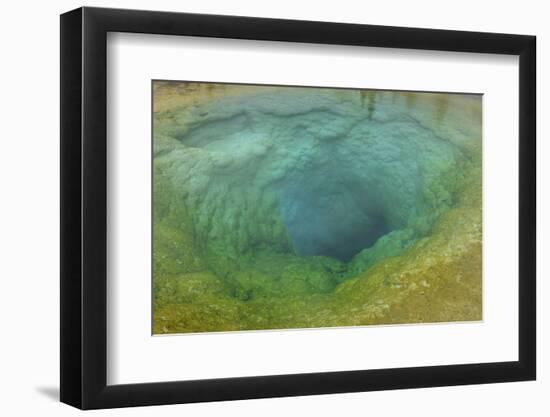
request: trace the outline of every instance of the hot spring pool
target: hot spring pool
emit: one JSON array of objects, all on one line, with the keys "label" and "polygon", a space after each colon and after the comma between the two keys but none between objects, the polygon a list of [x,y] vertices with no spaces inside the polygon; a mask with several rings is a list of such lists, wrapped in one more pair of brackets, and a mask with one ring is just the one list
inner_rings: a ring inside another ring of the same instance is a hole
[{"label": "hot spring pool", "polygon": [[[157,333],[338,326],[364,324],[476,319],[481,312],[481,96],[466,95],[180,83],[157,83],[154,92],[154,166],[153,197],[154,328]],[[425,299],[433,292],[429,305]]]}]

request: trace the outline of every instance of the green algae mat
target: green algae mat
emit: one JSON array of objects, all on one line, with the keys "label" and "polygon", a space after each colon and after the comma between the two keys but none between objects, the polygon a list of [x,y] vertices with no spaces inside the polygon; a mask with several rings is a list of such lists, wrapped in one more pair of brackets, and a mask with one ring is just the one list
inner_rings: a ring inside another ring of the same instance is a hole
[{"label": "green algae mat", "polygon": [[153,82],[153,334],[159,334],[466,321],[482,319],[482,99],[480,95],[157,81]]}]

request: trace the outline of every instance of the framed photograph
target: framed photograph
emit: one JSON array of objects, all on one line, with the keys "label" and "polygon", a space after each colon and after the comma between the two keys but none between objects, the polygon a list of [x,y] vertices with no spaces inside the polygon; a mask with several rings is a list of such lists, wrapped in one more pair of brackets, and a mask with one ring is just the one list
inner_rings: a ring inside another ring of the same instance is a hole
[{"label": "framed photograph", "polygon": [[531,36],[227,16],[93,8],[82,8],[61,15],[61,402],[86,409],[534,380],[536,373],[536,250],[535,37]]}]

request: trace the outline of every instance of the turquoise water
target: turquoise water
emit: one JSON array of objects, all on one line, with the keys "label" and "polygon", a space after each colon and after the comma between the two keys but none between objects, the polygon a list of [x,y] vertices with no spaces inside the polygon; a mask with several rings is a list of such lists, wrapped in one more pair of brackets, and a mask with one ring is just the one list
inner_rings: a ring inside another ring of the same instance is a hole
[{"label": "turquoise water", "polygon": [[[245,302],[335,292],[343,282],[360,276],[386,258],[398,256],[429,235],[442,214],[460,206],[461,193],[475,160],[480,160],[481,126],[480,96],[325,89],[235,86],[193,90],[189,87],[171,94],[188,97],[155,113],[154,135],[155,191],[155,278],[159,281],[157,306],[192,304],[189,299],[170,295],[165,286],[191,273],[211,273],[214,278],[195,284],[209,296],[215,293],[220,300]],[[269,321],[274,313],[266,311],[264,319]]]}]

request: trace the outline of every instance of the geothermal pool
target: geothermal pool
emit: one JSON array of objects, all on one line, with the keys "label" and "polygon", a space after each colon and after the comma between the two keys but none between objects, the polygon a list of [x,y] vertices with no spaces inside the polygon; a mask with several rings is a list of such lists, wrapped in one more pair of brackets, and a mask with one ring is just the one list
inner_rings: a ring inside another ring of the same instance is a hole
[{"label": "geothermal pool", "polygon": [[343,326],[402,323],[481,320],[481,95],[236,85],[154,81],[153,86],[153,302],[154,333],[175,333]]}]

